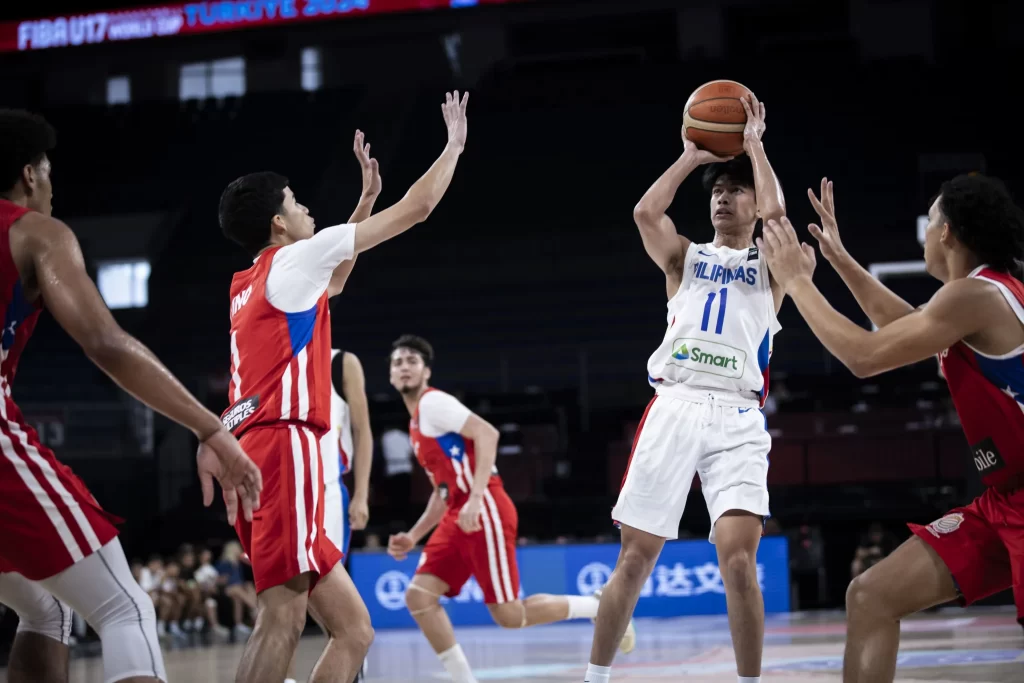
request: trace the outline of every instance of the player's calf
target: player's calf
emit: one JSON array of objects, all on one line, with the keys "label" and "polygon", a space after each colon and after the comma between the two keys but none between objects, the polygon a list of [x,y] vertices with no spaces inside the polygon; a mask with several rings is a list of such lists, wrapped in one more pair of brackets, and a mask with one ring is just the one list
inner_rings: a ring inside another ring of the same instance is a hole
[{"label": "player's calf", "polygon": [[279,683],[285,679],[288,667],[305,625],[308,599],[309,574],[302,574],[283,584],[266,589],[259,594],[255,626],[245,648],[236,676],[237,683]]}]

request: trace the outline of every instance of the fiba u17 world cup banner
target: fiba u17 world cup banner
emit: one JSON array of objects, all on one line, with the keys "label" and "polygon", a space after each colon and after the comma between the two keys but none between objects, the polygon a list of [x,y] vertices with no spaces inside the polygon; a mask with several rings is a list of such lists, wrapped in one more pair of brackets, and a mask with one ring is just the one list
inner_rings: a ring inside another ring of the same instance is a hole
[{"label": "fiba u17 world cup banner", "polygon": [[521,2],[527,0],[216,0],[209,2],[156,6],[147,8],[88,13],[0,23],[0,52],[27,51],[171,36],[190,35],[372,14],[466,7]]}]

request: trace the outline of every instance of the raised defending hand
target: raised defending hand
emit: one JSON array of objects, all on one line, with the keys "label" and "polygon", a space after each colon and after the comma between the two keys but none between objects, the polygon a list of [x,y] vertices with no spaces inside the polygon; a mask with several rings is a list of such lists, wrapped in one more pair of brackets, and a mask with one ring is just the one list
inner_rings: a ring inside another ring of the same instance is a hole
[{"label": "raised defending hand", "polygon": [[370,157],[370,144],[365,142],[365,137],[362,131],[356,129],[353,146],[353,151],[360,165],[362,173],[362,195],[366,198],[379,196],[382,188],[382,183],[377,159]]},{"label": "raised defending hand", "polygon": [[251,522],[253,511],[259,509],[260,493],[263,485],[261,472],[258,467],[245,453],[233,435],[223,427],[201,442],[196,456],[198,473],[200,479],[204,506],[208,507],[212,504],[214,496],[214,478],[219,482],[223,490],[229,525],[234,524],[237,516],[238,503],[241,502],[245,519]]},{"label": "raised defending hand", "polygon": [[826,178],[821,179],[820,199],[816,197],[812,190],[808,189],[808,196],[812,206],[821,219],[821,226],[812,223],[808,227],[809,231],[818,241],[822,254],[829,262],[834,263],[838,259],[848,256],[845,246],[842,244],[835,216],[833,189],[833,183]]},{"label": "raised defending hand", "polygon": [[799,241],[790,221],[782,216],[781,221],[769,220],[765,226],[762,237],[757,239],[757,245],[764,254],[773,277],[786,288],[793,284],[803,277],[810,278],[813,274],[816,263],[814,248]]},{"label": "raised defending hand", "polygon": [[752,92],[748,98],[741,98],[740,101],[745,111],[747,119],[744,130],[744,149],[747,150],[749,145],[759,143],[766,129],[766,125],[765,121],[766,115],[765,105],[759,101]]},{"label": "raised defending hand", "polygon": [[442,106],[442,111],[448,132],[449,143],[457,146],[460,150],[464,148],[467,136],[467,120],[466,111],[468,102],[469,92],[464,93],[460,102],[458,89],[452,93],[446,93],[446,101]]}]

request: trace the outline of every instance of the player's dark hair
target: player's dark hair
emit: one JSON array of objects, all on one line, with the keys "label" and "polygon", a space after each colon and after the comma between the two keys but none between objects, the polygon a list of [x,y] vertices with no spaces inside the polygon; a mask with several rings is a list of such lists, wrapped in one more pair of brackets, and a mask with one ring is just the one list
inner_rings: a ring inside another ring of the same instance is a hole
[{"label": "player's dark hair", "polygon": [[425,339],[419,336],[406,334],[394,341],[392,345],[392,352],[400,348],[406,348],[415,352],[421,356],[425,366],[431,367],[434,359],[434,351],[432,345]]},{"label": "player's dark hair", "polygon": [[981,261],[995,269],[1007,272],[1020,279],[1024,275],[1024,212],[1016,204],[1003,183],[998,179],[978,174],[958,176],[942,184],[940,192],[939,207],[954,236]]},{"label": "player's dark hair", "polygon": [[56,133],[53,127],[41,116],[22,110],[0,109],[0,194],[5,194],[11,191],[19,180],[25,166],[39,164],[50,150],[56,146]]},{"label": "player's dark hair", "polygon": [[283,213],[284,190],[289,183],[288,178],[274,172],[259,172],[243,176],[230,183],[221,195],[218,212],[219,222],[224,235],[244,248],[250,255],[254,256],[269,244],[271,234],[271,222],[274,216]]},{"label": "player's dark hair", "polygon": [[702,176],[702,184],[705,190],[710,193],[719,179],[727,175],[731,182],[743,187],[755,188],[755,184],[752,164],[747,154],[742,154],[728,161],[708,164]]}]

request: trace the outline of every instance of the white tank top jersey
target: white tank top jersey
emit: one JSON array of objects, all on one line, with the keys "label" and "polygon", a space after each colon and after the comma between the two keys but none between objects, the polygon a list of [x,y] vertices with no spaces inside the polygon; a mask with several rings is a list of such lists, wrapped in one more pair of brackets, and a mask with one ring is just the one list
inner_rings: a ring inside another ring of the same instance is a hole
[{"label": "white tank top jersey", "polygon": [[[332,379],[331,396],[331,429],[322,437],[321,444],[324,484],[328,485],[337,482],[341,476],[349,471],[354,450],[349,406],[341,394],[343,387],[337,387]],[[333,348],[331,352],[332,364],[341,351]]]},{"label": "white tank top jersey", "polygon": [[756,247],[740,250],[692,242],[686,253],[681,286],[668,303],[668,328],[661,344],[651,357],[648,364],[649,382],[660,392],[692,393],[691,389],[710,390],[717,399],[744,407],[760,407],[768,394],[768,365],[772,350],[772,338],[782,328],[777,319],[766,263]]}]

